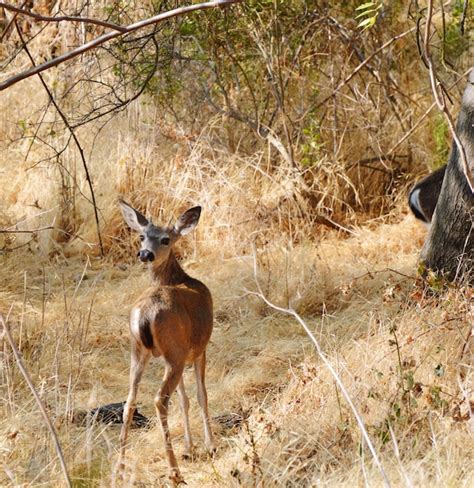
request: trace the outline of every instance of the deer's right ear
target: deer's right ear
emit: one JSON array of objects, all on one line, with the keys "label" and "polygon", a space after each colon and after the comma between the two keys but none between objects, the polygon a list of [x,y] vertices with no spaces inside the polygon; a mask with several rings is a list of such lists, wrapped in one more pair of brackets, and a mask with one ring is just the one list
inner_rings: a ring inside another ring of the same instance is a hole
[{"label": "deer's right ear", "polygon": [[136,210],[123,200],[119,200],[119,204],[124,218],[129,227],[138,232],[143,232],[144,227],[146,227],[149,223],[145,216]]}]

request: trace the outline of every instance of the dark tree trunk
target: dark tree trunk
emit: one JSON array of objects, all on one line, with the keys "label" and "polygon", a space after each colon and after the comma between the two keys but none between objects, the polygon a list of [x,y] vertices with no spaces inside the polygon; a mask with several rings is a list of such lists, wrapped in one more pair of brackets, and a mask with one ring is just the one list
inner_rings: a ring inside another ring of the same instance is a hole
[{"label": "dark tree trunk", "polygon": [[[474,211],[474,196],[463,173],[462,164],[456,144],[454,142],[451,152],[443,183],[429,233],[420,257],[428,269],[445,274],[451,279],[465,279],[474,282],[474,237],[473,233]],[[474,171],[474,70],[472,68],[463,97],[461,109],[457,123],[457,133],[463,145],[471,172]]]}]

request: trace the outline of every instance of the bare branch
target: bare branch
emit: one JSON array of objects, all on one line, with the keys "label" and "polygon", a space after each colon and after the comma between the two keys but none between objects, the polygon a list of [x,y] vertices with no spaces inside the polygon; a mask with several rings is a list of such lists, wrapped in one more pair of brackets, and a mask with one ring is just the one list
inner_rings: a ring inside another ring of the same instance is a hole
[{"label": "bare branch", "polygon": [[108,41],[121,36],[125,34],[133,32],[150,25],[158,23],[164,20],[185,14],[194,11],[207,9],[236,3],[240,3],[244,0],[216,0],[208,2],[196,4],[178,8],[165,12],[144,20],[137,22],[125,27],[123,31],[115,31],[107,33],[62,55],[27,70],[7,79],[0,83],[0,92],[16,83],[60,64],[68,60],[78,56]]},{"label": "bare branch", "polygon": [[463,9],[462,16],[460,22],[460,31],[463,36],[465,33],[465,24],[467,13],[469,0],[464,0],[463,5]]},{"label": "bare branch", "polygon": [[44,16],[30,11],[25,9],[21,8],[2,2],[0,2],[0,6],[7,10],[15,12],[16,14],[25,15],[33,18],[38,21],[47,22],[57,22],[57,23],[65,21],[84,23],[96,25],[109,28],[123,33],[127,32],[125,27],[120,26],[114,23],[104,21],[91,18],[82,17],[74,16]]},{"label": "bare branch", "polygon": [[15,234],[22,233],[35,234],[38,232],[46,230],[51,230],[56,228],[53,226],[48,226],[44,227],[30,230],[16,230],[4,229],[0,229],[0,234],[11,234],[9,233]]},{"label": "bare branch", "polygon": [[[8,23],[3,30],[0,36],[0,42],[2,42],[9,32],[12,26],[18,15],[18,13],[15,13],[12,17],[8,22]],[[28,0],[24,0],[20,7],[21,8],[22,8],[26,5],[27,1]]]},{"label": "bare branch", "polygon": [[50,418],[42,401],[34,386],[30,376],[23,362],[19,351],[11,334],[7,321],[5,321],[3,315],[0,314],[0,319],[3,329],[3,334],[6,338],[12,349],[17,365],[33,395],[53,440],[56,449],[57,455],[61,465],[66,484],[68,488],[72,486],[58,437]]},{"label": "bare branch", "polygon": [[302,318],[292,307],[284,308],[274,304],[265,296],[259,283],[257,273],[258,269],[257,266],[256,251],[254,246],[253,253],[254,277],[259,293],[253,292],[249,293],[259,297],[270,307],[279,312],[292,316],[302,327],[314,345],[317,352],[320,358],[335,380],[354,415],[363,437],[382,476],[386,487],[390,487],[391,485],[389,480],[365,426],[363,420],[351,398],[340,377],[333,367],[323,351],[321,346],[306,322]]},{"label": "bare branch", "polygon": [[[389,155],[391,154],[406,140],[419,128],[424,119],[429,115],[432,110],[436,105],[436,102],[433,102],[415,124],[413,124],[409,131],[408,131],[391,147],[387,153]],[[449,91],[468,75],[471,69],[462,74],[453,84],[448,87],[448,91]]]},{"label": "bare branch", "polygon": [[[323,105],[335,95],[338,93],[341,88],[345,85],[365,66],[378,54],[384,50],[397,40],[401,39],[412,32],[416,30],[416,26],[406,31],[393,37],[382,45],[380,48],[375,51],[363,61],[343,80],[339,84],[333,91],[333,92],[322,100],[315,108],[316,109]],[[0,90],[2,89],[0,83]]]},{"label": "bare branch", "polygon": [[[83,148],[79,141],[77,136],[65,115],[55,100],[51,91],[45,81],[41,73],[37,73],[44,88],[48,95],[49,99],[55,108],[71,135],[75,143],[80,155],[91,196],[93,206],[97,232],[100,251],[102,258],[104,255],[104,251],[100,229],[98,210],[92,181],[85,157]],[[28,56],[33,66],[35,66],[35,62],[29,50],[16,21],[15,22],[16,28],[24,49]]]}]

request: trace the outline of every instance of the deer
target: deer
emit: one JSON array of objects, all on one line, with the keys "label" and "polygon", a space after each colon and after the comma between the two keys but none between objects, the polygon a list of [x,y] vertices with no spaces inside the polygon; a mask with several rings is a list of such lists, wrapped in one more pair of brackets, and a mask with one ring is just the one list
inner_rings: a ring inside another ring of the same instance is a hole
[{"label": "deer", "polygon": [[172,445],[168,422],[168,408],[171,395],[177,388],[184,422],[185,457],[192,458],[193,444],[188,416],[189,400],[185,391],[183,372],[186,366],[193,365],[197,387],[197,397],[203,421],[205,446],[210,453],[216,452],[209,419],[207,393],[205,385],[206,351],[213,328],[213,306],[211,292],[202,282],[189,276],[180,265],[173,250],[174,246],[179,239],[193,231],[198,223],[201,212],[201,206],[190,208],[179,217],[173,226],[162,227],[155,225],[143,215],[123,200],[118,201],[125,221],[131,229],[140,234],[141,246],[137,256],[141,262],[148,263],[152,278],[152,286],[142,293],[132,307],[130,318],[131,360],[130,365],[130,388],[124,409],[120,440],[119,470],[123,473],[128,433],[136,406],[137,391],[145,368],[151,357],[161,357],[166,365],[162,384],[154,400],[156,410],[161,426],[170,479],[174,487],[183,481]]}]

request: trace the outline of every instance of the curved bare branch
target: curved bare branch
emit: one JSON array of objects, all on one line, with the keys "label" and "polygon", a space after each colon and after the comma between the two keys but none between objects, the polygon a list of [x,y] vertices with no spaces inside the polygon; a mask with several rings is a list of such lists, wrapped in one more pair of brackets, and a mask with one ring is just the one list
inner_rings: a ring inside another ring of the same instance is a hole
[{"label": "curved bare branch", "polygon": [[20,73],[7,79],[0,83],[0,91],[1,91],[25,79],[35,75],[80,55],[108,41],[126,34],[133,32],[150,25],[158,23],[164,20],[185,14],[194,11],[208,9],[242,2],[244,0],[215,0],[213,1],[191,5],[174,9],[126,26],[123,31],[115,31],[107,33],[62,55]]},{"label": "curved bare branch", "polygon": [[71,16],[67,15],[63,16],[44,16],[28,10],[21,8],[2,2],[0,2],[0,7],[18,14],[28,16],[38,21],[47,22],[57,22],[57,23],[65,21],[83,23],[92,24],[112,29],[124,33],[126,32],[126,28],[116,24],[96,19],[77,16]]}]

